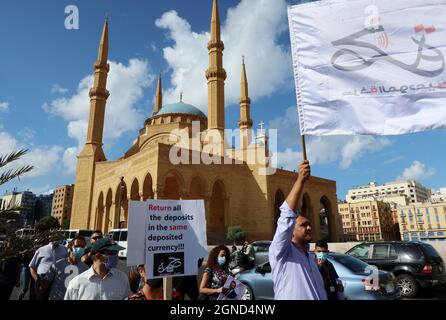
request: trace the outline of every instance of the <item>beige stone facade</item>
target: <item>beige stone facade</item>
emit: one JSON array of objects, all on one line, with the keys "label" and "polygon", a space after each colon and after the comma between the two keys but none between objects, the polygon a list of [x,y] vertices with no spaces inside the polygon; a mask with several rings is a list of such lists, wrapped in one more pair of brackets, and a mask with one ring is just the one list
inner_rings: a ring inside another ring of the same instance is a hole
[{"label": "beige stone facade", "polygon": [[63,226],[70,223],[71,217],[73,199],[74,191],[74,185],[64,185],[66,186],[61,186],[55,189],[53,198],[51,215],[59,220],[60,225]]},{"label": "beige stone facade", "polygon": [[[217,1],[214,0],[211,23],[211,39],[208,45],[210,64],[206,74],[208,82],[208,114],[207,118],[199,109],[180,100],[177,104],[162,105],[162,85],[159,79],[152,116],[141,123],[143,127],[134,143],[122,158],[114,161],[106,160],[102,148],[102,138],[103,120],[108,93],[105,86],[108,69],[106,52],[108,52],[108,26],[105,24],[100,46],[98,62],[95,66],[95,84],[90,93],[91,109],[86,144],[78,158],[71,228],[101,229],[105,232],[113,228],[126,227],[128,219],[128,200],[142,201],[148,199],[205,199],[208,240],[209,245],[225,241],[227,227],[238,225],[247,230],[248,240],[272,239],[280,207],[296,179],[296,172],[275,169],[270,166],[268,143],[252,143],[251,138],[252,120],[250,116],[250,103],[245,63],[242,64],[240,108],[240,149],[230,148],[227,143],[209,139],[213,135],[220,135],[225,127],[224,84],[226,72],[223,68],[223,43],[220,38],[220,23]],[[304,189],[303,208],[312,221],[315,239],[324,237],[331,241],[338,241],[341,230],[337,214],[336,182],[312,176]],[[184,160],[179,163],[171,160],[179,155]],[[212,165],[205,162],[210,158],[214,159]],[[256,161],[249,161],[254,154]]]},{"label": "beige stone facade", "polygon": [[446,239],[446,202],[442,202],[440,203],[417,203],[402,207],[398,207],[397,211],[400,228],[401,238],[403,240],[415,240],[437,242],[444,242]]},{"label": "beige stone facade", "polygon": [[342,225],[344,233],[348,239],[345,240],[350,240],[354,237],[359,241],[397,240],[394,231],[394,222],[390,205],[387,203],[380,201],[362,201],[364,202],[348,203],[339,203],[338,205],[339,215],[342,221]]}]

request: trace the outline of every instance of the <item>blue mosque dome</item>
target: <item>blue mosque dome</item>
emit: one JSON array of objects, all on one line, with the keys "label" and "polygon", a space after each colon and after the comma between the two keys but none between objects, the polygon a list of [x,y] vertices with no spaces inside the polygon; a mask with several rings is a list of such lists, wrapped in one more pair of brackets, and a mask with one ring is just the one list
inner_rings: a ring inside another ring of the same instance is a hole
[{"label": "blue mosque dome", "polygon": [[163,106],[155,116],[163,115],[167,114],[176,113],[190,114],[206,118],[206,116],[201,110],[194,106],[180,101],[180,102]]}]

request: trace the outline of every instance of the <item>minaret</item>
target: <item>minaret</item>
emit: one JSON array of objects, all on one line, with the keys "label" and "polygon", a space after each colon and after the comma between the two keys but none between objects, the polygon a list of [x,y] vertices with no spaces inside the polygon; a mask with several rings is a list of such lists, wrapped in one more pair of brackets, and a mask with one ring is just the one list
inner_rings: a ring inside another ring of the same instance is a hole
[{"label": "minaret", "polygon": [[224,89],[226,77],[227,77],[226,72],[223,67],[223,55],[224,45],[221,39],[220,24],[220,20],[217,0],[214,0],[213,5],[211,24],[211,38],[208,44],[209,56],[209,67],[205,74],[208,81],[208,129],[216,129],[221,132],[221,136],[223,137],[225,126],[225,110]]},{"label": "minaret", "polygon": [[[92,144],[103,153],[102,148],[103,132],[105,113],[105,108],[107,99],[110,95],[106,88],[108,72],[109,72],[108,55],[109,42],[108,41],[108,21],[105,21],[98,51],[98,59],[94,67],[94,83],[89,93],[90,99],[90,110],[88,127],[86,145]],[[104,159],[95,159],[98,160],[105,160],[105,156]]]},{"label": "minaret", "polygon": [[102,35],[99,46],[97,61],[94,66],[94,84],[90,91],[90,108],[88,128],[86,142],[77,160],[76,179],[73,199],[72,212],[70,227],[74,229],[97,229],[94,223],[93,194],[95,179],[95,167],[97,162],[106,160],[102,147],[105,110],[106,103],[109,93],[106,88],[109,69],[108,58],[108,50],[109,46],[108,37],[108,21],[106,20],[104,24]]},{"label": "minaret", "polygon": [[155,98],[155,102],[153,111],[153,115],[154,115],[159,112],[159,111],[162,107],[162,81],[161,76],[160,74],[158,81],[157,89]]},{"label": "minaret", "polygon": [[240,119],[238,123],[240,130],[240,148],[243,149],[247,149],[247,148],[251,142],[252,136],[252,128],[253,122],[250,116],[250,105],[251,101],[249,97],[248,90],[248,82],[247,80],[245,63],[243,57],[242,68],[241,82],[240,86],[241,90],[240,103]]}]

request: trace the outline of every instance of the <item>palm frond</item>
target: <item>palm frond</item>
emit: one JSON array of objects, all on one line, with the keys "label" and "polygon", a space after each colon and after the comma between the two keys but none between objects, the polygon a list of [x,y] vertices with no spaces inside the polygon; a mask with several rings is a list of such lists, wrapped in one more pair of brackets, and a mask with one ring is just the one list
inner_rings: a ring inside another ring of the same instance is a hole
[{"label": "palm frond", "polygon": [[28,152],[28,149],[20,149],[22,150],[15,151],[0,157],[0,168],[7,165],[8,164],[13,161],[17,160],[22,156]]},{"label": "palm frond", "polygon": [[13,170],[15,169],[11,169],[7,171],[2,173],[0,176],[0,185],[1,185],[15,178],[18,178],[24,174],[32,170],[35,167],[28,165],[27,165],[20,168]]}]

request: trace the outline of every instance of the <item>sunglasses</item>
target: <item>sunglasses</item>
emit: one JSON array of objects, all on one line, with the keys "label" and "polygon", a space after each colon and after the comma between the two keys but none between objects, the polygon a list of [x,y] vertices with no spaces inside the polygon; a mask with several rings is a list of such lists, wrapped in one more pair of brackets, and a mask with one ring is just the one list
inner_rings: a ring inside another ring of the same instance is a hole
[{"label": "sunglasses", "polygon": [[98,240],[103,238],[103,236],[96,236],[91,238],[94,240]]}]

